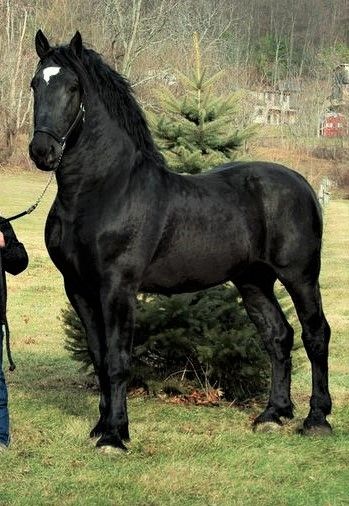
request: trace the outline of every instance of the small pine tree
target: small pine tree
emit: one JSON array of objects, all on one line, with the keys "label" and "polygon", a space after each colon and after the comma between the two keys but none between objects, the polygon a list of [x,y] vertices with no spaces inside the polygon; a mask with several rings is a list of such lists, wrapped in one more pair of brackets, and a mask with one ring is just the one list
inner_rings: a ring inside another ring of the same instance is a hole
[{"label": "small pine tree", "polygon": [[[232,285],[227,284],[196,293],[176,295],[169,297],[162,296],[140,297],[137,302],[135,334],[134,339],[132,380],[136,377],[144,382],[152,380],[163,381],[168,377],[173,377],[180,371],[179,377],[186,371],[185,379],[193,383],[199,380],[201,384],[208,384],[222,388],[227,399],[245,400],[265,392],[269,367],[269,363],[256,330],[249,320],[238,297],[238,292]],[[92,371],[91,360],[87,351],[85,332],[73,309],[70,307],[62,311],[63,326],[66,336],[65,346],[72,358],[82,364],[82,369]]]},{"label": "small pine tree", "polygon": [[198,34],[194,33],[195,69],[191,76],[187,76],[178,71],[177,74],[180,82],[184,88],[184,94],[178,98],[167,88],[163,88],[159,93],[160,104],[164,112],[160,115],[153,113],[149,113],[150,124],[156,143],[164,155],[168,165],[174,171],[194,174],[233,160],[236,156],[236,150],[243,142],[254,134],[256,127],[252,126],[238,130],[233,124],[233,120],[239,105],[239,95],[235,93],[225,97],[215,95],[213,91],[213,85],[223,74],[219,72],[208,78],[206,70],[202,65]]}]

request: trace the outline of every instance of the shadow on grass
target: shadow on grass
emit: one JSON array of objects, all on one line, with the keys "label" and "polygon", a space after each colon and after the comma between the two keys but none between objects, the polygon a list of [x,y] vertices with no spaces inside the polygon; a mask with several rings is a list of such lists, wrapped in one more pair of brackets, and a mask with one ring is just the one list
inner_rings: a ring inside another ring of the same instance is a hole
[{"label": "shadow on grass", "polygon": [[[16,397],[29,400],[33,405],[32,409],[36,409],[40,410],[48,405],[60,410],[68,415],[79,416],[90,418],[94,416],[93,411],[97,412],[98,398],[98,392],[94,389],[88,387],[85,377],[80,373],[75,363],[60,355],[47,355],[31,353],[18,353],[16,357],[17,367],[16,371],[7,375],[9,388],[12,393],[12,397]],[[91,410],[91,395],[96,406],[96,410]]]}]

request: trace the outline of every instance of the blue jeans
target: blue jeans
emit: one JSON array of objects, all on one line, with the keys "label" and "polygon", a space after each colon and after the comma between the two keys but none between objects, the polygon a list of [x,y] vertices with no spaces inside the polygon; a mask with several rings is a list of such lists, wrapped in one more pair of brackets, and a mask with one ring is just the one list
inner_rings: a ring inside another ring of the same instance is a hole
[{"label": "blue jeans", "polygon": [[8,446],[10,438],[9,435],[9,422],[8,401],[8,397],[7,388],[3,371],[2,367],[3,349],[3,341],[4,333],[0,330],[0,443]]}]

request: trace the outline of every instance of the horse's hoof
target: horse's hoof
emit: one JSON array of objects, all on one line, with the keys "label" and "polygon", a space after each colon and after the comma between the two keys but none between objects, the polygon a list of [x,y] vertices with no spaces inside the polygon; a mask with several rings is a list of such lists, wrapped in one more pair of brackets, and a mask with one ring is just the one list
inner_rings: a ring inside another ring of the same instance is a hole
[{"label": "horse's hoof", "polygon": [[124,454],[122,455],[129,453],[127,449],[128,448],[124,449],[118,447],[106,445],[102,445],[104,446],[98,447],[98,451],[104,454],[109,455],[119,455]]},{"label": "horse's hoof", "polygon": [[[254,420],[252,425],[254,432],[260,426],[268,425],[273,426],[281,426],[283,425],[281,420],[279,416],[275,413],[275,411],[271,409],[268,409],[263,412]],[[270,430],[266,429],[268,430],[258,430],[258,432],[270,432]]]},{"label": "horse's hoof", "polygon": [[307,418],[304,420],[303,427],[300,431],[302,435],[311,436],[326,436],[332,434],[332,429],[324,414],[319,410],[311,410]]},{"label": "horse's hoof", "polygon": [[304,424],[300,431],[301,435],[313,437],[314,436],[328,436],[332,434],[332,429],[330,424],[326,421],[323,424],[319,425],[313,425],[313,426],[306,424]]},{"label": "horse's hoof", "polygon": [[96,445],[97,448],[108,447],[114,448],[122,450],[126,452],[127,448],[123,443],[119,436],[112,434],[103,434],[97,442]]},{"label": "horse's hoof", "polygon": [[254,424],[253,427],[253,431],[257,433],[272,433],[280,431],[282,427],[282,424],[274,421],[269,421],[271,422],[266,422]]}]

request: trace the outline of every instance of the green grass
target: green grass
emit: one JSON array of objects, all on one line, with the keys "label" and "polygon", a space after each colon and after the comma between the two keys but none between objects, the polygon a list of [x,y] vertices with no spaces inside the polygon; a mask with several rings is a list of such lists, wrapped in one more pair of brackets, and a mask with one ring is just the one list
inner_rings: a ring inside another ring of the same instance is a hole
[{"label": "green grass", "polygon": [[[87,434],[97,417],[98,395],[85,389],[75,363],[71,361],[63,347],[63,335],[58,317],[65,298],[61,279],[48,258],[43,241],[44,221],[55,190],[53,186],[37,211],[16,223],[16,231],[27,247],[31,260],[29,270],[17,277],[9,277],[9,312],[17,370],[8,374],[12,428],[12,445],[8,452],[0,454],[0,505],[239,505],[336,505],[349,504],[349,397],[348,295],[349,275],[348,261],[349,241],[348,235],[349,201],[334,201],[326,208],[322,283],[324,307],[332,328],[330,384],[334,402],[333,415],[329,418],[334,428],[333,437],[304,439],[295,432],[308,410],[310,386],[309,366],[302,348],[294,353],[293,397],[296,407],[296,418],[276,433],[253,433],[250,428],[251,418],[258,412],[259,406],[244,411],[227,405],[217,408],[174,406],[156,399],[135,398],[129,401],[132,440],[129,454],[107,454],[95,449]],[[1,173],[1,214],[6,215],[21,210],[32,202],[45,184],[47,176],[39,173],[19,174]]]}]

